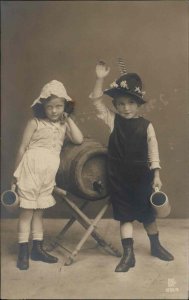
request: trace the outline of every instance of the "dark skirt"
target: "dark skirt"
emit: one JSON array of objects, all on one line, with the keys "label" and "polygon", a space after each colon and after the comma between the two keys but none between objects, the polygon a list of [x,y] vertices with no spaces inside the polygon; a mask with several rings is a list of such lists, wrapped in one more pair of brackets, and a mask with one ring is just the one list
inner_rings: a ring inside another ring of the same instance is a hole
[{"label": "dark skirt", "polygon": [[155,219],[155,214],[150,204],[150,196],[152,193],[152,189],[153,171],[151,171],[147,165],[129,164],[124,163],[120,161],[109,161],[108,165],[109,181],[110,200],[112,204],[113,210],[114,219],[124,222],[131,222],[135,220],[144,223],[152,223]]}]

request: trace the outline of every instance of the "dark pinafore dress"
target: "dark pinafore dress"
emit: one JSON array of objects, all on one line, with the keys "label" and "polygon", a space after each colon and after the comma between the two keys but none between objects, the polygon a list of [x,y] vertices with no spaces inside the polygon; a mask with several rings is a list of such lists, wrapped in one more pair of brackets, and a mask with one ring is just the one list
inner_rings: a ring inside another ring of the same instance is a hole
[{"label": "dark pinafore dress", "polygon": [[155,219],[155,215],[151,207],[149,199],[152,192],[152,187],[153,171],[149,169],[148,156],[147,129],[150,122],[142,117],[129,119],[124,118],[117,114],[115,115],[114,128],[109,138],[108,151],[108,171],[110,198],[112,203],[114,218],[117,220],[124,222],[131,222],[135,220],[144,223],[152,223]]}]

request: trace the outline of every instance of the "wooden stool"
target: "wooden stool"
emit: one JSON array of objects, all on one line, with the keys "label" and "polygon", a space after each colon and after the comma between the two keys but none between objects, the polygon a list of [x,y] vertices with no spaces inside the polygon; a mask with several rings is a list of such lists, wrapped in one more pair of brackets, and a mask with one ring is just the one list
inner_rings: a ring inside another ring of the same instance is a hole
[{"label": "wooden stool", "polygon": [[[91,235],[103,249],[114,256],[121,257],[121,253],[109,242],[105,241],[105,240],[97,231],[97,224],[102,218],[106,211],[110,205],[110,202],[107,200],[105,204],[101,209],[93,220],[91,220],[84,214],[82,210],[90,203],[88,200],[84,200],[84,201],[80,208],[76,205],[69,198],[64,190],[55,186],[54,190],[55,194],[59,195],[64,202],[68,205],[71,210],[72,217],[57,236],[54,241],[53,241],[47,246],[47,250],[50,251],[54,249],[58,246],[63,248],[70,253],[64,265],[68,266],[72,264],[84,244],[89,237]],[[76,220],[87,230],[73,251],[68,250],[67,248],[63,246],[63,239],[64,235]]]},{"label": "wooden stool", "polygon": [[[70,253],[65,265],[71,265],[83,245],[90,235],[94,238],[101,247],[113,255],[120,257],[121,253],[116,249],[99,234],[96,227],[99,221],[100,221],[110,205],[108,199],[107,176],[107,148],[95,141],[89,138],[85,138],[83,143],[80,145],[75,145],[71,143],[65,143],[61,153],[60,165],[56,180],[57,186],[54,190],[54,193],[61,197],[62,200],[67,204],[71,211],[72,217],[53,241],[46,250],[51,250],[58,246],[62,247]],[[74,250],[72,252],[63,245],[63,239],[64,235],[71,226],[76,220],[86,229],[86,232]],[[105,203],[93,220],[90,220],[85,213],[84,215],[83,209],[92,201],[96,201],[105,200]],[[74,195],[85,201],[83,203],[80,208],[70,199],[69,195]]]}]

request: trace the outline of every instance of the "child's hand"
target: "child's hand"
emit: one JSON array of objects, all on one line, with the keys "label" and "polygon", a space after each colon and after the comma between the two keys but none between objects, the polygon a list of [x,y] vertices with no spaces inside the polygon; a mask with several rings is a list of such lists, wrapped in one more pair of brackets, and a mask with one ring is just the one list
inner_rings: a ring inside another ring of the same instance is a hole
[{"label": "child's hand", "polygon": [[69,116],[69,114],[65,112],[63,112],[60,119],[60,122],[64,124]]},{"label": "child's hand", "polygon": [[98,79],[102,79],[106,77],[109,73],[110,71],[110,67],[106,66],[106,63],[102,61],[99,61],[99,62],[96,67],[96,74]]},{"label": "child's hand", "polygon": [[155,176],[153,180],[153,182],[152,186],[154,190],[157,188],[159,189],[157,190],[161,190],[162,184],[161,180],[160,179],[160,178]]},{"label": "child's hand", "polygon": [[62,114],[64,119],[67,119],[69,116],[70,115],[66,112],[65,112]]},{"label": "child's hand", "polygon": [[155,169],[154,172],[154,176],[152,184],[153,189],[156,190],[154,189],[159,189],[160,190],[162,186],[162,183],[160,179],[159,169]]},{"label": "child's hand", "polygon": [[16,188],[16,184],[12,184],[11,187],[11,191],[15,192]]},{"label": "child's hand", "polygon": [[14,191],[16,190],[16,179],[17,178],[13,177],[11,183],[11,190]]}]

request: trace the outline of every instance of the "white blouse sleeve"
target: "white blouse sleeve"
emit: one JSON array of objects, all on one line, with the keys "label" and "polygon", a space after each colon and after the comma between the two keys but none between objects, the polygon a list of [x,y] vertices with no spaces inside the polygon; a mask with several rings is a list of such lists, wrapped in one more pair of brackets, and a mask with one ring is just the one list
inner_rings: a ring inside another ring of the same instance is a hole
[{"label": "white blouse sleeve", "polygon": [[155,131],[152,124],[150,123],[147,130],[147,134],[148,152],[148,157],[150,164],[150,169],[157,169],[155,168],[161,169],[160,164],[159,154],[158,145],[156,137]]},{"label": "white blouse sleeve", "polygon": [[105,124],[109,127],[111,133],[113,131],[114,125],[115,113],[106,107],[103,101],[102,95],[98,98],[93,98],[91,93],[89,96],[90,100],[91,99],[94,106],[97,110],[98,112],[97,117],[103,120]]}]

